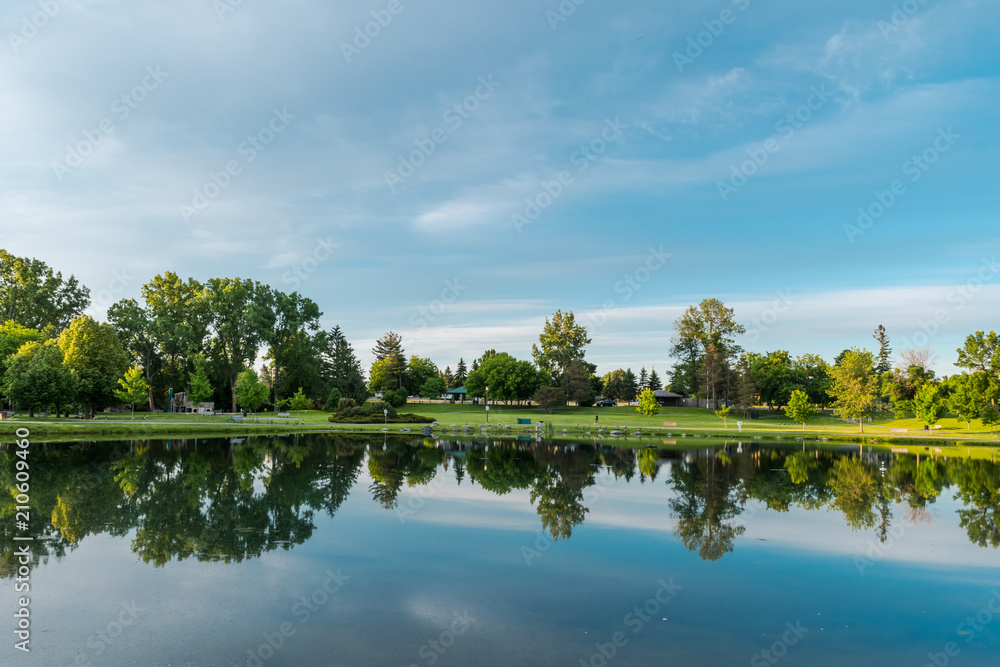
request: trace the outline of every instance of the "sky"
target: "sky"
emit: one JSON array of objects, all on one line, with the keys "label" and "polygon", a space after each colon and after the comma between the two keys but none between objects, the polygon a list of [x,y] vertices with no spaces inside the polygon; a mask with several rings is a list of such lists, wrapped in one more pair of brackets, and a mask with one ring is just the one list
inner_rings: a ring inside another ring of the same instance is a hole
[{"label": "sky", "polygon": [[406,353],[430,357],[443,369],[493,348],[527,359],[547,316],[571,309],[591,334],[586,356],[604,373],[619,367],[669,369],[673,323],[686,307],[711,297],[723,300],[749,330],[739,341],[747,350],[822,354],[828,361],[851,345],[877,350],[872,331],[884,324],[894,349],[930,346],[938,373],[954,373],[955,350],[972,331],[997,329],[993,316],[1000,305],[996,179],[1000,131],[995,115],[1000,94],[1000,4],[986,0],[790,2],[541,1],[369,0],[258,2],[251,0],[175,0],[169,3],[132,3],[121,0],[9,0],[0,14],[0,246],[19,256],[36,257],[90,286],[95,318],[120,298],[139,298],[141,285],[165,270],[201,280],[221,276],[252,278],[317,301],[325,329],[339,323],[367,365],[374,340],[390,329],[403,335]]}]

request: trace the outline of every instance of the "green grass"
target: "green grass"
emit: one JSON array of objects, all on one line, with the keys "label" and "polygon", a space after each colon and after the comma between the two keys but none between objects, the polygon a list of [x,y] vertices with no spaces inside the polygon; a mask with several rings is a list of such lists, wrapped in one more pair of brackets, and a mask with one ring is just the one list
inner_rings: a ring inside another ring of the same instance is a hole
[{"label": "green grass", "polygon": [[[95,421],[37,417],[31,420],[0,421],[0,435],[12,436],[17,428],[26,427],[36,436],[58,436],[64,439],[103,437],[152,437],[196,434],[204,437],[303,432],[381,432],[383,425],[330,424],[328,412],[304,411],[287,418],[276,418],[273,413],[258,413],[259,423],[232,423],[224,416],[201,416],[155,413],[138,413],[134,422],[128,413],[100,414]],[[726,424],[710,410],[691,408],[662,408],[659,414],[648,419],[639,414],[634,407],[596,408],[559,407],[551,415],[538,408],[492,405],[489,418],[491,426],[510,425],[513,433],[534,432],[534,423],[540,420],[553,425],[557,433],[564,429],[577,436],[593,430],[594,416],[598,414],[600,427],[606,430],[654,430],[656,435],[687,433],[721,437],[739,437],[736,422],[742,418],[731,416]],[[901,443],[941,440],[998,441],[998,436],[974,424],[971,430],[950,417],[941,421],[943,429],[932,432],[925,431],[917,420],[877,420],[865,425],[863,440],[857,426],[826,415],[818,415],[809,421],[804,431],[801,424],[793,423],[782,414],[773,414],[761,409],[759,420],[743,419],[743,437],[798,437],[814,440],[820,437],[842,440],[869,442],[873,439]],[[473,426],[487,423],[484,406],[467,404],[411,403],[400,410],[434,418],[442,425]],[[390,425],[388,432],[398,432],[403,428],[419,431],[419,425]],[[532,426],[519,429],[514,425],[519,418],[532,420]],[[909,428],[907,434],[892,434],[891,428]],[[665,427],[663,422],[674,422],[677,426]]]}]

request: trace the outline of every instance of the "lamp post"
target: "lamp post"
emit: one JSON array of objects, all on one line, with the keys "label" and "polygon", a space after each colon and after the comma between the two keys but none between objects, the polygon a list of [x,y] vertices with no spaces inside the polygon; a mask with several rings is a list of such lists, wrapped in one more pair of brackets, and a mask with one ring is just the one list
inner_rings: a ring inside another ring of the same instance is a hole
[{"label": "lamp post", "polygon": [[383,409],[384,417],[384,423],[386,427],[387,425],[387,416],[388,412],[387,408],[385,408]]},{"label": "lamp post", "polygon": [[485,389],[486,411],[486,423],[488,427],[489,421],[489,414],[488,391],[488,386],[486,386]]}]

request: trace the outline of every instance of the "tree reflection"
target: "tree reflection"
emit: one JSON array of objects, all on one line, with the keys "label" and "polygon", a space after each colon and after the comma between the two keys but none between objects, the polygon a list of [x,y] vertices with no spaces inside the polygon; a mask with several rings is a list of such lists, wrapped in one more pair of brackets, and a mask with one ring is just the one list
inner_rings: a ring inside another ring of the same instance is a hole
[{"label": "tree reflection", "polygon": [[675,534],[689,551],[698,553],[703,560],[715,561],[733,550],[735,538],[745,533],[745,526],[732,523],[742,512],[746,501],[738,479],[733,473],[732,466],[713,456],[707,460],[701,459],[672,467],[671,476],[668,482],[677,495],[670,502],[670,508],[677,521]]}]

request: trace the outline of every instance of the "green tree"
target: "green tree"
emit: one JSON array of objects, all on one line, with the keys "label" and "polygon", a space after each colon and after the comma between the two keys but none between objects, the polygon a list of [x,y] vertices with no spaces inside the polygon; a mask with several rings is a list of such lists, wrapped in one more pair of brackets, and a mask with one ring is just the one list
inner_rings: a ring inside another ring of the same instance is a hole
[{"label": "green tree", "polygon": [[731,406],[725,406],[721,408],[714,411],[715,415],[724,421],[724,428],[728,430],[728,416],[730,415],[732,408]]},{"label": "green tree", "polygon": [[425,398],[432,399],[440,397],[446,390],[445,382],[442,377],[438,376],[439,377],[432,377],[427,379],[419,389],[419,395]]},{"label": "green tree", "polygon": [[806,423],[816,412],[816,411],[808,396],[804,391],[798,390],[794,390],[791,394],[785,413],[791,420],[802,423],[803,430],[805,430]]},{"label": "green tree", "polygon": [[637,379],[633,371],[630,369],[626,369],[624,379],[622,385],[622,394],[621,399],[630,402],[636,400],[639,390]]},{"label": "green tree", "polygon": [[238,375],[236,383],[236,405],[234,405],[234,410],[239,406],[245,408],[251,413],[255,412],[266,402],[269,392],[269,388],[261,382],[257,373],[253,369],[248,369],[243,371]]},{"label": "green tree", "polygon": [[645,388],[648,386],[649,376],[644,366],[643,366],[638,377],[638,386],[641,388]]},{"label": "green tree", "polygon": [[915,400],[915,410],[918,418],[930,426],[936,424],[945,412],[945,408],[944,403],[940,395],[938,387],[928,384],[920,389]]},{"label": "green tree", "polygon": [[272,324],[263,337],[269,348],[268,356],[273,360],[272,368],[273,376],[272,390],[275,404],[279,397],[279,390],[286,375],[301,379],[306,365],[314,365],[317,377],[319,356],[311,344],[310,332],[316,332],[319,328],[319,318],[323,315],[316,304],[310,299],[295,292],[288,294],[260,286],[261,298],[267,305],[271,312],[265,319]]},{"label": "green tree", "polygon": [[573,361],[583,360],[585,353],[584,347],[592,342],[584,326],[576,324],[573,312],[569,311],[564,314],[560,309],[550,319],[546,318],[539,339],[539,345],[532,345],[532,356],[537,368],[551,376],[561,376]]},{"label": "green tree", "polygon": [[441,374],[441,378],[444,384],[446,390],[449,389],[455,388],[454,379],[450,366],[446,366],[445,371]]},{"label": "green tree", "polygon": [[871,352],[852,348],[844,353],[839,364],[831,369],[832,384],[829,391],[834,400],[834,410],[839,417],[857,420],[862,433],[864,419],[878,410],[879,378],[874,372],[874,360]]},{"label": "green tree", "polygon": [[889,344],[889,339],[884,326],[880,324],[874,332],[873,337],[879,344],[879,352],[877,358],[877,363],[875,367],[875,371],[880,377],[891,369],[891,364],[890,362],[892,350]]},{"label": "green tree", "polygon": [[982,331],[978,331],[967,337],[963,346],[957,350],[958,358],[954,365],[962,368],[966,368],[972,371],[982,371],[995,381],[1000,377],[1000,337],[995,331],[991,331],[987,334]]},{"label": "green tree", "polygon": [[383,385],[376,389],[402,388],[404,384],[407,366],[401,336],[391,331],[377,340],[372,352],[376,363],[384,362],[382,369]]},{"label": "green tree", "polygon": [[168,272],[156,276],[142,287],[141,293],[151,317],[150,337],[154,339],[162,355],[169,388],[184,385],[187,377],[186,362],[190,356],[204,351],[212,317],[208,294],[203,284],[193,279],[183,280],[175,273]]},{"label": "green tree", "polygon": [[323,378],[331,388],[337,388],[343,397],[349,397],[362,404],[368,397],[362,366],[353,349],[338,325],[328,333],[327,346],[322,355],[323,369]]},{"label": "green tree", "polygon": [[291,409],[296,411],[297,415],[302,411],[309,409],[311,402],[309,398],[304,394],[303,388],[300,387],[296,393],[291,398],[289,404]]},{"label": "green tree", "polygon": [[735,370],[735,392],[733,404],[734,408],[742,412],[744,418],[749,417],[749,412],[757,403],[757,388],[752,376],[748,355],[741,355]]},{"label": "green tree", "polygon": [[144,370],[138,366],[133,366],[126,371],[123,377],[118,379],[118,383],[122,388],[114,392],[116,397],[131,408],[131,419],[134,420],[134,407],[136,403],[147,398],[149,387],[144,377]]},{"label": "green tree", "polygon": [[7,321],[0,325],[0,377],[2,377],[6,369],[9,356],[15,353],[27,342],[40,342],[45,339],[38,330],[25,327],[13,321]]},{"label": "green tree", "polygon": [[[192,359],[195,371],[190,375],[188,395],[196,409],[197,416],[197,407],[201,402],[206,402],[213,396],[214,392],[207,374],[206,367],[207,364],[204,355],[195,355]],[[233,412],[237,410],[237,404],[234,395]]]},{"label": "green tree", "polygon": [[438,367],[428,358],[423,358],[412,355],[406,369],[406,373],[404,385],[410,395],[420,395],[420,389],[427,381],[433,378],[437,378],[441,375]]},{"label": "green tree", "polygon": [[994,405],[988,405],[982,409],[979,414],[979,418],[983,426],[991,426],[991,436],[993,433],[993,427],[995,424],[1000,423],[1000,411]]},{"label": "green tree", "polygon": [[621,368],[606,374],[603,378],[604,387],[602,394],[603,398],[617,401],[623,400],[626,393],[626,373]]},{"label": "green tree", "polygon": [[962,375],[956,377],[957,383],[955,389],[948,398],[947,405],[958,421],[967,423],[967,430],[971,430],[971,422],[979,416],[984,406],[984,398],[976,391],[971,375]]},{"label": "green tree", "polygon": [[655,370],[655,365],[651,371],[646,385],[645,386],[655,391],[662,391],[664,388],[660,379],[660,378]]},{"label": "green tree", "polygon": [[3,391],[20,409],[28,409],[30,417],[34,417],[35,410],[40,410],[54,404],[58,415],[61,406],[72,400],[75,392],[75,379],[64,363],[63,354],[56,341],[37,342],[31,341],[22,345],[20,349],[9,358],[8,365],[3,377]]},{"label": "green tree", "polygon": [[130,363],[136,364],[142,368],[147,388],[147,399],[150,411],[155,409],[152,386],[155,377],[163,366],[158,343],[155,337],[155,319],[151,310],[142,307],[133,299],[124,299],[110,306],[108,313],[108,321],[113,326],[129,357]]},{"label": "green tree", "polygon": [[574,360],[567,367],[561,378],[562,387],[566,400],[575,402],[579,405],[592,404],[594,399],[594,394],[591,383],[589,371],[586,364],[581,360]]},{"label": "green tree", "polygon": [[456,368],[454,379],[454,383],[455,387],[448,387],[451,388],[455,388],[464,386],[468,373],[467,367],[462,357],[460,360]]},{"label": "green tree", "polygon": [[60,271],[56,272],[41,260],[24,257],[17,257],[0,248],[0,322],[13,321],[27,328],[40,329],[51,326],[58,332],[68,326],[70,322],[79,317],[89,305],[89,289],[79,284],[74,275],[64,280]]},{"label": "green tree", "polygon": [[530,362],[518,360],[506,353],[498,353],[489,356],[482,362],[478,369],[470,373],[465,384],[469,396],[476,397],[485,396],[487,386],[491,402],[520,403],[530,400],[542,383],[542,376]]},{"label": "green tree", "polygon": [[647,387],[642,392],[639,396],[639,404],[636,410],[641,414],[647,417],[647,425],[648,427],[650,417],[659,414],[659,404],[655,396],[655,392]]},{"label": "green tree", "polygon": [[704,368],[703,358],[711,344],[724,363],[735,358],[741,350],[735,342],[735,336],[746,332],[745,327],[734,320],[734,309],[725,307],[724,303],[715,298],[703,300],[698,306],[691,306],[674,322],[675,335],[672,339],[671,356],[679,360],[675,366],[671,384],[673,390],[692,395],[698,395],[701,385],[698,381],[698,372]]},{"label": "green tree", "polygon": [[[237,405],[235,393],[236,378],[243,369],[252,366],[262,345],[266,342],[275,324],[275,317],[272,305],[273,294],[269,287],[252,280],[237,278],[212,278],[206,284],[206,295],[210,306],[213,354],[219,359],[228,376],[233,408]],[[275,376],[273,384],[277,384]]]},{"label": "green tree", "polygon": [[113,401],[118,378],[122,377],[129,366],[126,353],[112,326],[105,323],[99,324],[84,314],[75,320],[61,333],[58,343],[64,357],[64,363],[76,379],[77,387],[77,399],[84,405],[86,416],[91,416],[95,408],[104,407]]},{"label": "green tree", "polygon": [[564,407],[566,404],[566,396],[562,389],[557,387],[553,387],[550,385],[544,385],[539,387],[533,396],[532,401],[536,403],[550,415],[555,407]]}]

